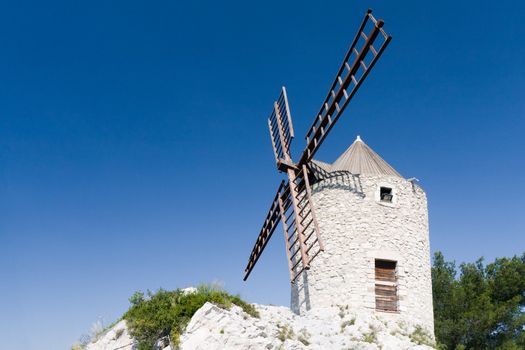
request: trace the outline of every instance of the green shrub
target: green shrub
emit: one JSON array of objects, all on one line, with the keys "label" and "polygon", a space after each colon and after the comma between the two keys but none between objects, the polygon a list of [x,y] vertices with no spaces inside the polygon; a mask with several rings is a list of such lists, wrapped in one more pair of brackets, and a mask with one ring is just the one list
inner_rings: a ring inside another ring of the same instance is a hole
[{"label": "green shrub", "polygon": [[425,330],[425,329],[418,325],[410,336],[411,341],[419,345],[426,345],[431,347],[435,347],[435,343],[432,339],[432,337],[429,332]]},{"label": "green shrub", "polygon": [[170,334],[171,346],[172,344],[173,349],[178,349],[180,345],[180,334],[177,328],[173,328]]},{"label": "green shrub", "polygon": [[310,343],[308,339],[304,336],[303,335],[299,335],[298,337],[298,341],[300,341],[302,343],[306,346],[308,346]]},{"label": "green shrub", "polygon": [[364,334],[363,339],[364,342],[371,343],[375,343],[376,341],[376,337],[375,333],[371,333]]},{"label": "green shrub", "polygon": [[242,300],[239,295],[230,296],[229,297],[232,303],[242,308],[244,312],[251,316],[255,318],[259,318],[260,317],[259,313],[254,306]]},{"label": "green shrub", "polygon": [[140,291],[136,291],[128,300],[132,305],[136,305],[144,301],[145,300],[144,295],[144,293]]},{"label": "green shrub", "polygon": [[278,339],[282,342],[286,341],[288,339],[292,339],[294,336],[295,335],[293,329],[289,327],[286,325],[280,326],[282,325],[277,325],[279,329],[277,336]]},{"label": "green shrub", "polygon": [[305,330],[307,329],[302,329],[300,333],[297,338],[298,341],[302,343],[306,346],[310,345],[310,340],[309,342],[310,334]]},{"label": "green shrub", "polygon": [[245,302],[238,296],[233,296],[220,289],[205,285],[199,287],[195,293],[185,293],[181,290],[169,291],[161,289],[155,293],[148,292],[147,298],[140,292],[136,293],[130,298],[131,306],[123,317],[127,322],[130,334],[137,342],[137,350],[150,350],[159,338],[170,335],[172,344],[175,348],[178,347],[180,337],[191,318],[206,302],[210,302],[221,308],[228,309],[234,304],[239,306],[248,314],[253,317],[259,317],[257,310],[251,305]]},{"label": "green shrub", "polygon": [[124,332],[124,329],[122,328],[120,329],[118,329],[115,333],[114,339],[116,340],[120,338]]},{"label": "green shrub", "polygon": [[343,323],[342,321],[340,328],[341,326],[341,333],[343,333],[345,328],[348,326],[351,326],[355,324],[355,318],[352,318],[352,319],[344,321]]},{"label": "green shrub", "polygon": [[363,334],[363,341],[369,343],[376,343],[377,341],[377,329],[371,325],[369,325],[370,332],[368,333]]}]

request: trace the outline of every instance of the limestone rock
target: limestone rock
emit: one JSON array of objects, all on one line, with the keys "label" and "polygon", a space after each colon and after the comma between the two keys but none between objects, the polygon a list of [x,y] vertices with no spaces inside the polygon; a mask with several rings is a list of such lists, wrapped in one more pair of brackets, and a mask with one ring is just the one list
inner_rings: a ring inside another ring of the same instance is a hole
[{"label": "limestone rock", "polygon": [[[287,307],[255,305],[260,314],[260,318],[251,317],[238,306],[234,306],[229,310],[222,309],[210,303],[207,303],[195,313],[181,338],[180,350],[269,350],[276,349],[296,350],[319,349],[398,350],[432,350],[430,346],[417,344],[411,341],[411,335],[417,329],[413,326],[368,314],[355,314],[348,307],[332,307],[313,310],[300,316],[294,313]],[[89,345],[86,350],[134,350],[133,342],[126,329],[125,321],[121,321],[96,342]],[[163,350],[172,350],[168,347]],[[432,342],[429,336],[428,342]]]},{"label": "limestone rock", "polygon": [[129,334],[126,325],[126,321],[122,320],[98,338],[95,342],[91,343],[86,346],[85,350],[116,350],[114,349],[123,350],[135,350],[134,341]]}]

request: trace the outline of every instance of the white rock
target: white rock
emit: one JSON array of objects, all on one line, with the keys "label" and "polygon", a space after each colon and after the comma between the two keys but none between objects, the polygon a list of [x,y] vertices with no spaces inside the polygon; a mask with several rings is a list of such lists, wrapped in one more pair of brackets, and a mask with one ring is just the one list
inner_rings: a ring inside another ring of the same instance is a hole
[{"label": "white rock", "polygon": [[[279,349],[294,350],[318,349],[397,350],[430,350],[434,348],[411,342],[410,335],[415,328],[370,314],[356,314],[351,310],[342,310],[338,306],[312,310],[300,316],[294,313],[288,307],[254,305],[260,314],[260,318],[251,317],[235,304],[229,311],[206,302],[194,315],[187,326],[185,333],[181,335],[180,350],[275,350]],[[134,350],[133,343],[126,329],[125,321],[121,321],[111,329],[96,342],[89,345],[86,350]],[[163,350],[172,350],[169,346]]]},{"label": "white rock", "polygon": [[197,288],[193,287],[189,287],[185,288],[181,289],[181,290],[184,295],[196,293],[197,292]]},{"label": "white rock", "polygon": [[116,350],[114,349],[123,350],[134,350],[134,341],[130,336],[127,329],[125,320],[122,320],[109,330],[98,338],[96,342],[91,343],[87,345],[86,350]]},{"label": "white rock", "polygon": [[207,303],[194,315],[181,339],[181,350],[248,349],[288,349],[292,350],[307,349],[340,349],[353,348],[367,350],[410,350],[427,350],[433,348],[423,345],[417,345],[411,342],[408,336],[401,334],[397,324],[380,319],[376,316],[364,315],[360,317],[347,311],[342,319],[339,314],[341,310],[337,307],[312,310],[312,312],[299,316],[286,307],[255,305],[260,314],[260,319],[251,317],[243,312],[241,308],[234,306],[229,310],[225,310],[211,304]]}]

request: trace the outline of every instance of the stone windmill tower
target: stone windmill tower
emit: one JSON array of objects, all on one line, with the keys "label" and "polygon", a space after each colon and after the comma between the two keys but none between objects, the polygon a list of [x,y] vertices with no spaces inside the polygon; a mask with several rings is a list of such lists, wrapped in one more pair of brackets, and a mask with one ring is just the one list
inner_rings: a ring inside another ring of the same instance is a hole
[{"label": "stone windmill tower", "polygon": [[272,110],[268,123],[278,170],[287,175],[288,181],[281,182],[250,256],[243,280],[248,278],[278,223],[282,223],[291,282],[291,308],[297,313],[301,314],[311,309],[347,304],[353,311],[363,314],[380,314],[385,317],[421,326],[433,334],[433,316],[430,271],[428,216],[425,192],[411,179],[404,178],[358,137],[350,147],[332,164],[315,160],[314,155],[389,43],[391,38],[383,29],[383,21],[375,19],[368,10],[330,89],[306,136],[306,146],[297,162],[292,161],[291,148],[294,132],[286,91],[284,87]]},{"label": "stone windmill tower", "polygon": [[426,195],[422,188],[415,183],[415,179],[406,180],[358,137],[351,146],[332,164],[313,160],[312,170],[315,179],[312,188],[312,197],[320,231],[325,245],[325,251],[317,257],[315,263],[292,284],[291,304],[294,312],[301,313],[313,307],[325,307],[337,304],[348,305],[354,310],[361,313],[380,313],[389,318],[404,320],[408,323],[422,325],[433,334],[433,315],[429,247],[428,215]]}]

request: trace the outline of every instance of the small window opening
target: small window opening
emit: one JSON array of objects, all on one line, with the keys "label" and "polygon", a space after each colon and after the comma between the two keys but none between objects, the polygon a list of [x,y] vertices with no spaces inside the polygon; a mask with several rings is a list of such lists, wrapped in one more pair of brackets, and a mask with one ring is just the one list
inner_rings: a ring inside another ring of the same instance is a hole
[{"label": "small window opening", "polygon": [[391,203],[393,198],[392,188],[386,187],[380,187],[380,200],[384,202],[388,202]]},{"label": "small window opening", "polygon": [[381,260],[375,259],[375,288],[376,310],[388,312],[398,312],[398,307],[397,284],[396,267],[397,263],[395,261]]}]

